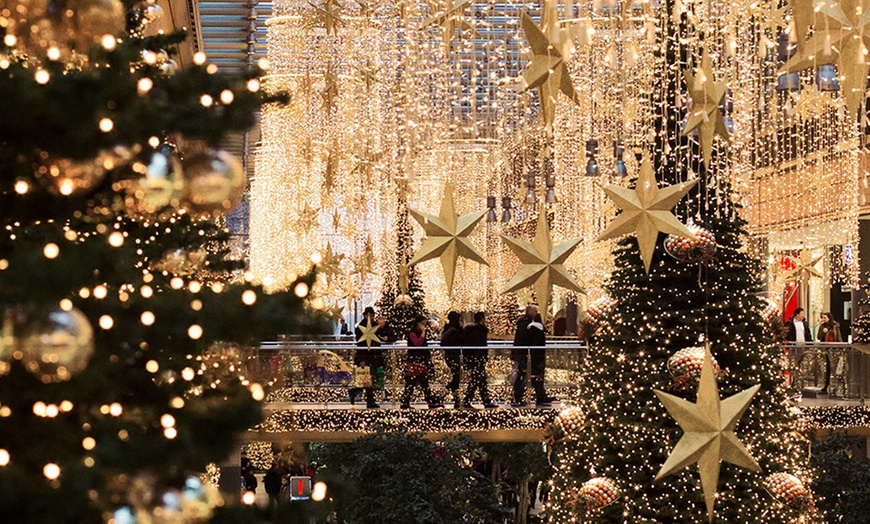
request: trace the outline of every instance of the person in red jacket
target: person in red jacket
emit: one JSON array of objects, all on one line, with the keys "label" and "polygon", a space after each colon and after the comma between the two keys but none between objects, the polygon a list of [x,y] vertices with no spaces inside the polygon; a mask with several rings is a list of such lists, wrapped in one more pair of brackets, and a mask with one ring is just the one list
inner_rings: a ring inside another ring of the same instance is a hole
[{"label": "person in red jacket", "polygon": [[428,347],[426,337],[427,319],[419,314],[414,320],[408,334],[405,379],[405,386],[400,407],[404,409],[411,409],[410,402],[414,387],[419,387],[423,392],[430,409],[442,408],[443,404],[431,392],[429,384],[429,376],[432,371],[431,351]]}]

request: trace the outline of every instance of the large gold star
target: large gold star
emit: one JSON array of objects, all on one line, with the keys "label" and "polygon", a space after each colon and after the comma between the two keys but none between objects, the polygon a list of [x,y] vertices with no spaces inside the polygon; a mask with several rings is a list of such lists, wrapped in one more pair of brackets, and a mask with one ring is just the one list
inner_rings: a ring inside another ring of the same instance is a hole
[{"label": "large gold star", "polygon": [[682,131],[684,137],[697,128],[703,158],[706,165],[710,166],[714,136],[719,135],[727,140],[729,136],[728,131],[724,123],[719,104],[725,94],[726,86],[724,81],[715,81],[713,74],[712,65],[708,52],[704,49],[700,68],[695,75],[684,68],[683,73],[693,105],[687,122]]},{"label": "large gold star", "polygon": [[618,237],[635,231],[645,270],[648,274],[659,233],[671,234],[694,239],[694,234],[674,216],[671,210],[688,191],[697,183],[697,179],[660,189],[657,184],[651,163],[648,157],[642,161],[639,177],[633,190],[615,185],[605,186],[604,191],[622,211],[598,238],[598,241]]},{"label": "large gold star", "polygon": [[474,36],[480,36],[477,30],[463,18],[463,10],[471,3],[471,0],[454,0],[452,3],[448,0],[447,4],[439,12],[423,22],[423,27],[427,27],[433,25],[438,25],[441,29],[445,50],[445,54],[449,52],[452,40],[457,29],[471,31]]},{"label": "large gold star", "polygon": [[360,343],[365,342],[368,348],[371,348],[371,344],[374,343],[380,344],[381,340],[376,333],[380,326],[376,323],[370,323],[364,326],[362,322],[355,326],[360,330],[361,333],[360,337],[355,342]]},{"label": "large gold star", "polygon": [[350,274],[351,275],[359,274],[363,280],[367,274],[374,274],[374,255],[373,246],[371,241],[371,237],[367,237],[362,254],[352,260],[354,267]]},{"label": "large gold star", "polygon": [[567,67],[567,63],[573,44],[569,28],[560,27],[557,11],[553,0],[545,0],[542,6],[541,23],[540,28],[526,12],[521,12],[521,23],[533,55],[530,63],[524,71],[519,88],[520,92],[537,87],[543,122],[548,127],[554,124],[556,101],[560,91],[579,105],[579,99],[574,90],[572,81]]},{"label": "large gold star", "polygon": [[336,0],[325,0],[320,4],[315,4],[309,1],[309,5],[315,9],[315,13],[313,18],[308,24],[309,27],[320,27],[326,30],[326,35],[335,34],[338,28],[344,26],[344,21],[341,17],[341,11],[344,7]]},{"label": "large gold star", "polygon": [[486,214],[486,210],[474,212],[460,216],[455,213],[451,184],[447,183],[444,189],[444,197],[441,204],[439,215],[429,215],[409,207],[410,214],[423,228],[428,237],[413,258],[409,261],[408,265],[414,265],[434,258],[439,257],[444,271],[448,294],[452,295],[452,290],[456,263],[459,257],[467,258],[488,266],[486,259],[471,243],[468,238],[477,224]]},{"label": "large gold star", "polygon": [[735,426],[760,388],[759,384],[720,401],[709,344],[706,344],[705,359],[701,374],[696,404],[656,389],[656,395],[683,430],[683,435],[656,476],[657,480],[697,462],[700,474],[709,520],[712,521],[721,463],[725,461],[756,472],[760,471],[760,467],[734,432]]},{"label": "large gold star", "polygon": [[[837,63],[837,70],[842,82],[844,96],[850,113],[855,117],[865,98],[865,85],[868,74],[868,65],[865,53],[870,46],[870,0],[844,0],[824,2],[814,2],[807,0],[790,0],[795,16],[795,25],[798,35],[798,50],[782,67],[778,73],[783,74],[799,71],[821,64]],[[810,24],[815,29],[812,35],[805,43],[800,35],[807,36]]]},{"label": "large gold star", "polygon": [[329,241],[323,253],[321,253],[321,260],[317,267],[318,272],[323,275],[329,280],[336,276],[343,274],[340,268],[340,265],[345,256],[344,254],[339,254],[334,252],[330,242]]},{"label": "large gold star", "polygon": [[809,250],[803,249],[798,257],[789,256],[788,259],[796,266],[792,269],[787,271],[784,275],[784,280],[789,281],[794,280],[808,282],[812,277],[821,278],[823,275],[814,267],[825,257],[823,255],[813,258]]},{"label": "large gold star", "polygon": [[341,320],[343,317],[343,312],[345,307],[336,302],[336,303],[329,307],[324,310],[325,315],[329,318],[335,320]]},{"label": "large gold star", "polygon": [[515,291],[529,286],[533,286],[541,313],[546,314],[551,290],[554,285],[585,294],[585,289],[564,267],[565,262],[582,241],[582,237],[572,238],[554,246],[552,240],[545,212],[540,212],[538,218],[535,236],[532,242],[501,235],[506,244],[522,262],[523,266],[508,283],[503,293]]}]

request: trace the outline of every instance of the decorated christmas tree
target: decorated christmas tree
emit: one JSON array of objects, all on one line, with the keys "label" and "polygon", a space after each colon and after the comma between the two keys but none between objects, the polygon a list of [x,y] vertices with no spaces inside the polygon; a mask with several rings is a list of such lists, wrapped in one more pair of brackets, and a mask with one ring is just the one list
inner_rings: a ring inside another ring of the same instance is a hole
[{"label": "decorated christmas tree", "polygon": [[397,236],[395,265],[388,265],[381,295],[375,305],[376,311],[385,317],[388,326],[394,338],[403,339],[407,334],[415,317],[419,315],[426,316],[425,295],[416,267],[407,265],[411,258],[413,247],[413,231],[409,219],[409,213],[405,196],[400,196],[397,208],[395,225]]},{"label": "decorated christmas tree", "polygon": [[184,36],[180,34],[146,36],[160,8],[154,4],[99,0],[73,0],[57,2],[3,2],[3,47],[0,51],[0,204],[3,208],[0,250],[0,522],[46,522],[151,521],[156,514],[166,521],[210,517],[218,501],[197,479],[209,463],[231,455],[234,437],[258,421],[265,388],[256,381],[262,364],[250,350],[265,338],[299,329],[306,318],[302,307],[312,279],[303,276],[288,292],[268,294],[242,276],[243,262],[228,259],[229,232],[214,221],[241,200],[247,182],[240,160],[214,147],[228,131],[247,129],[261,100],[256,72],[242,78],[223,75],[199,53],[191,67],[179,71],[169,52]]},{"label": "decorated christmas tree", "polygon": [[[742,249],[745,226],[724,175],[717,171],[725,164],[715,153],[714,134],[727,136],[720,107],[726,84],[715,75],[705,39],[685,39],[686,20],[668,20],[668,13],[679,12],[670,1],[662,7],[664,24],[660,35],[663,86],[655,99],[654,139],[634,180],[605,189],[621,210],[602,238],[623,236],[614,252],[615,268],[605,287],[616,304],[592,336],[575,406],[565,410],[556,422],[554,454],[557,470],[548,510],[554,522],[738,522],[800,522],[812,519],[806,455],[793,433],[797,426],[783,386],[782,349],[774,341],[774,332],[761,314],[766,304],[753,293],[760,289],[759,264]],[[693,104],[684,125],[682,108],[672,106],[687,90]]]}]

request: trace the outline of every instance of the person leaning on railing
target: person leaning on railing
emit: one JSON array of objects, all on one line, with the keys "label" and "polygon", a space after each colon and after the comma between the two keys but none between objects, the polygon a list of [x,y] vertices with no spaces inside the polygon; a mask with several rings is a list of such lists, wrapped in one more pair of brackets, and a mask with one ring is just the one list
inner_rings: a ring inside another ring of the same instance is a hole
[{"label": "person leaning on railing", "polygon": [[414,387],[419,387],[423,393],[430,409],[443,408],[443,403],[431,392],[429,384],[429,377],[433,370],[431,358],[431,351],[428,347],[426,338],[427,320],[424,316],[418,315],[414,320],[408,334],[405,373],[405,384],[400,407],[402,409],[411,409],[410,401]]},{"label": "person leaning on railing", "polygon": [[842,342],[842,335],[841,335],[839,323],[834,320],[830,313],[826,312],[821,314],[822,323],[819,327],[817,333],[817,339],[821,342]]}]

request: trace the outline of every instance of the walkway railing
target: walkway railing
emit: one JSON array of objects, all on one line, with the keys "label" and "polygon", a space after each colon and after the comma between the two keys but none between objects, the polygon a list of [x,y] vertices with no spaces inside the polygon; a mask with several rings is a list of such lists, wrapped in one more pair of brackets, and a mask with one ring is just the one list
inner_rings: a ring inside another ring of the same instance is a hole
[{"label": "walkway railing", "polygon": [[791,342],[784,345],[788,366],[790,383],[795,392],[808,396],[826,396],[833,398],[865,400],[870,392],[870,354],[860,351],[848,343],[797,343]]},{"label": "walkway railing", "polygon": [[[333,403],[348,402],[348,391],[355,383],[354,353],[359,349],[350,337],[345,340],[336,340],[334,336],[331,340],[284,340],[264,343],[247,358],[246,373],[251,378],[273,386],[268,402],[319,405]],[[445,396],[444,386],[451,380],[451,371],[444,357],[446,351],[458,356],[464,364],[468,355],[479,354],[485,348],[487,356],[485,368],[487,381],[493,401],[509,402],[517,370],[517,353],[528,355],[544,350],[546,357],[544,384],[548,392],[565,395],[576,385],[586,349],[584,345],[550,340],[545,348],[516,348],[507,341],[492,341],[488,347],[458,347],[444,348],[431,344],[432,367],[429,373],[430,388],[439,396]],[[376,399],[384,407],[397,407],[405,384],[406,356],[408,349],[403,343],[380,346],[383,356],[383,368],[374,371]],[[530,391],[531,359],[527,358],[520,361],[526,368],[527,396]],[[460,395],[464,392],[469,380],[468,368],[462,365]],[[416,390],[411,402],[423,402],[422,393]]]}]

